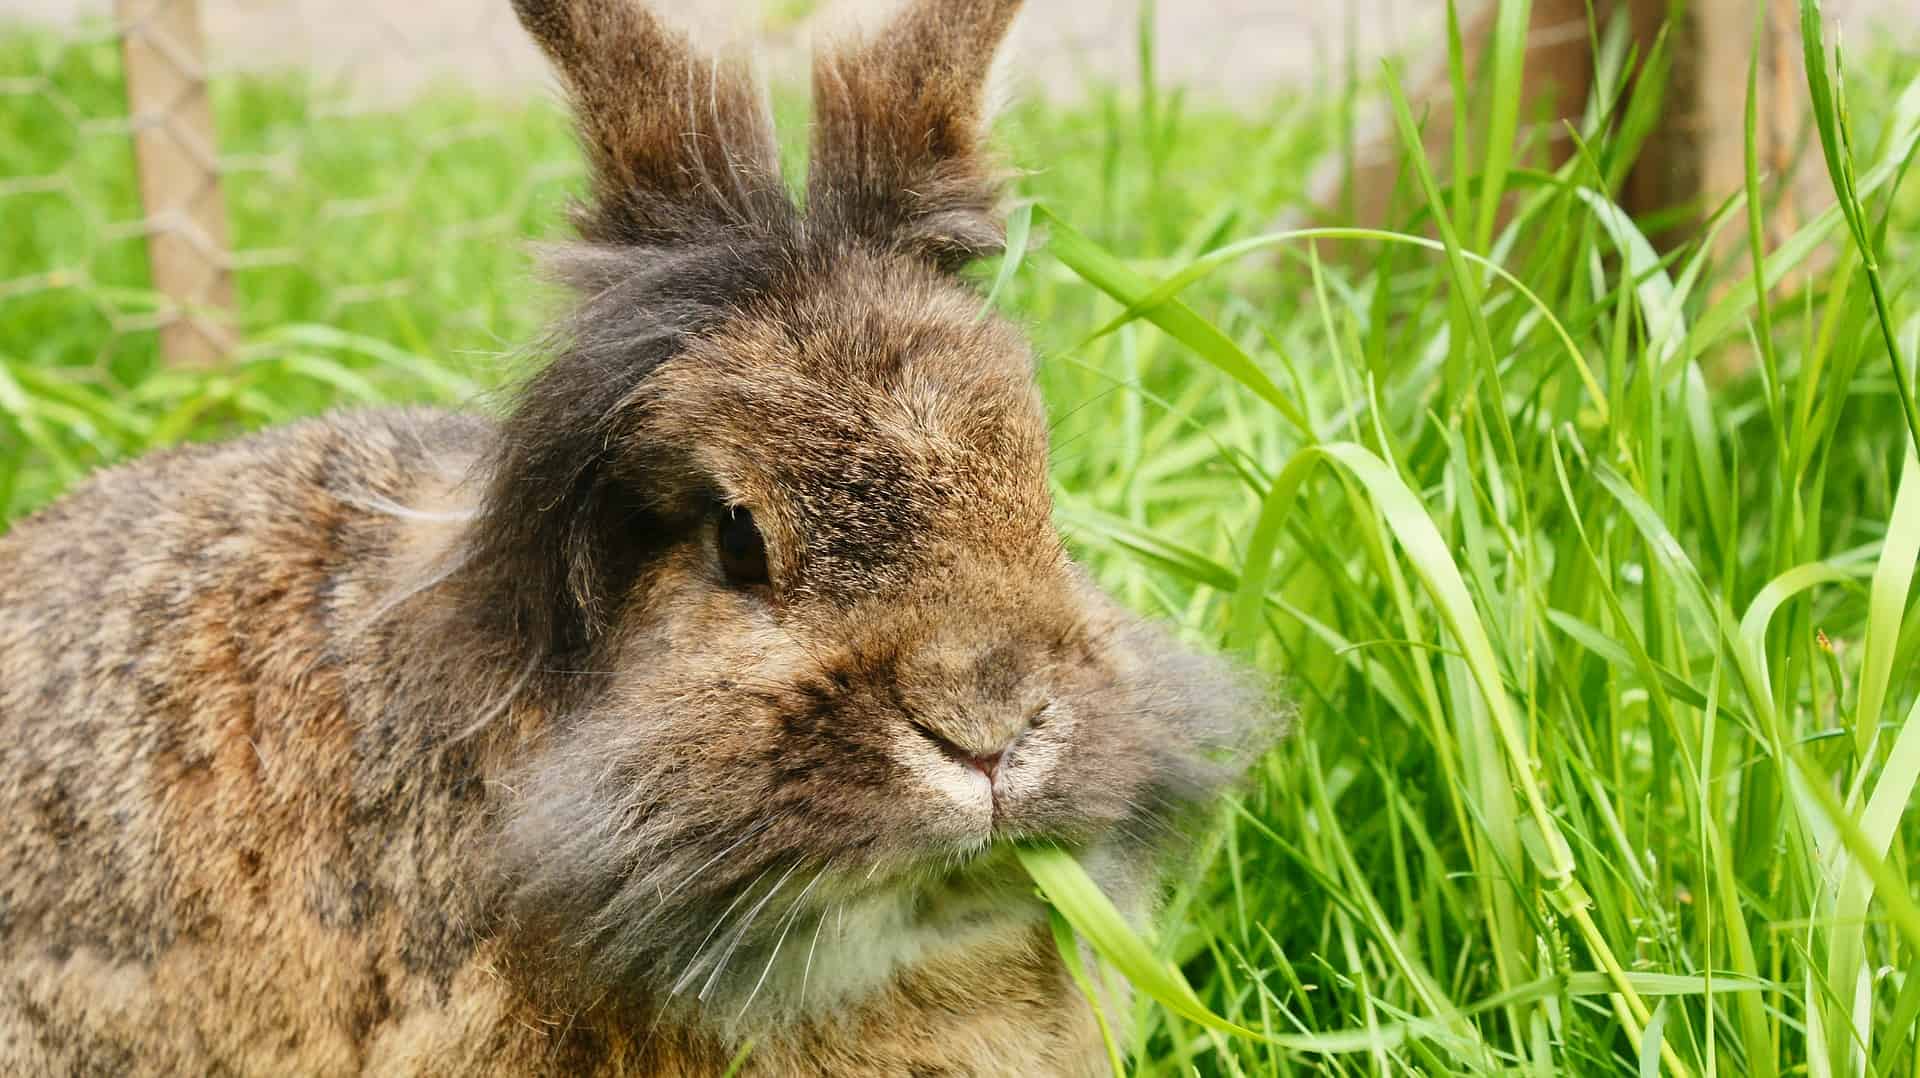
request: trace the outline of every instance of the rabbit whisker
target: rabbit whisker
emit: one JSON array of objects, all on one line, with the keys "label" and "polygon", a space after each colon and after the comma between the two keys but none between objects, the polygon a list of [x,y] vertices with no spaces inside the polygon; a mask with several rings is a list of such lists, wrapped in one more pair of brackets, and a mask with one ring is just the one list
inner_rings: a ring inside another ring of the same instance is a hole
[{"label": "rabbit whisker", "polygon": [[816,927],[803,969],[803,974],[799,994],[799,1004],[804,1007],[807,987],[810,979],[810,973],[822,930],[826,921],[824,913],[816,921]]},{"label": "rabbit whisker", "polygon": [[774,818],[769,818],[758,823],[728,846],[717,853],[687,876],[660,898],[663,903],[685,888],[715,863],[764,830],[774,822]]},{"label": "rabbit whisker", "polygon": [[753,924],[759,912],[777,895],[800,864],[797,860],[776,882],[766,895],[749,910],[738,927],[732,934],[732,939],[715,964],[712,971],[697,997],[703,1001],[708,997],[731,958]]},{"label": "rabbit whisker", "polygon": [[448,580],[466,564],[468,558],[463,554],[444,558],[427,574],[402,587],[397,588],[364,614],[356,618],[347,631],[356,635],[369,629],[383,620],[411,598],[434,588]]},{"label": "rabbit whisker", "polygon": [[683,974],[670,989],[671,993],[677,995],[688,985],[697,974],[705,955],[706,950],[734,910],[747,898],[772,866],[767,866],[747,887],[742,889],[715,921],[707,934],[695,950],[694,955]]},{"label": "rabbit whisker", "polygon": [[509,710],[517,697],[533,678],[537,664],[530,661],[516,679],[498,699],[484,708],[479,718],[449,738],[449,744],[460,744],[491,725]]},{"label": "rabbit whisker", "polygon": [[744,1017],[772,970],[786,938],[799,914],[803,910],[806,897],[823,876],[824,869],[815,871],[812,879],[793,901],[763,971],[741,1008],[736,1018]]},{"label": "rabbit whisker", "polygon": [[415,509],[378,494],[368,494],[363,496],[343,495],[338,499],[348,505],[400,519],[429,523],[458,523],[470,521],[478,515],[477,508],[441,511]]}]

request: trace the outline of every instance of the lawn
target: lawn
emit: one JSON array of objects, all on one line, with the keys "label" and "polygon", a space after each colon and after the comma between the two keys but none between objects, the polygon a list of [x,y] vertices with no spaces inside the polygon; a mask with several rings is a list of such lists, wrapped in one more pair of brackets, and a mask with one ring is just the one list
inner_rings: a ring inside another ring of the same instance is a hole
[{"label": "lawn", "polygon": [[[1908,453],[1913,359],[1920,350],[1920,204],[1900,185],[1920,134],[1920,53],[1879,52],[1845,61],[1846,134],[1835,158],[1856,199],[1812,221],[1757,268],[1751,243],[1657,254],[1606,194],[1659,102],[1645,80],[1582,129],[1583,154],[1554,172],[1470,148],[1471,174],[1459,185],[1406,176],[1404,232],[1275,232],[1361,95],[1385,94],[1387,78],[1301,92],[1249,111],[1213,111],[1166,87],[1014,109],[1001,125],[1035,243],[978,274],[1040,347],[1061,527],[1120,597],[1284,678],[1298,730],[1220,813],[1197,864],[1179,876],[1152,942],[1162,1002],[1143,992],[1123,1050],[1137,1074],[1272,1075],[1303,1070],[1920,1074],[1920,828],[1900,826],[1920,773],[1920,622],[1908,592],[1920,546],[1920,472]],[[157,364],[113,43],[0,33],[0,522],[33,510],[97,464],[184,439],[213,438],[331,407],[404,399],[494,408],[558,297],[535,278],[525,239],[557,236],[579,166],[559,112],[439,92],[392,114],[341,115],[299,80],[223,80],[215,86],[246,345],[231,367],[201,375]],[[1751,236],[1743,197],[1719,208],[1718,227]],[[1617,74],[1637,62],[1612,40],[1600,66]]]}]

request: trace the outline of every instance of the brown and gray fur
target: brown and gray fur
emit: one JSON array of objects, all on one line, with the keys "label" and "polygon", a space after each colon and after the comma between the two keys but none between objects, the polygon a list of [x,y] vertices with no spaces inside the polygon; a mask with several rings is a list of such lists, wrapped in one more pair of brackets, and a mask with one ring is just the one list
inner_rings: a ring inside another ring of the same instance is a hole
[{"label": "brown and gray fur", "polygon": [[[1262,728],[1258,703],[1219,662],[1188,653],[1101,596],[1067,558],[1050,523],[1046,428],[1023,341],[954,272],[1000,242],[998,171],[982,146],[984,79],[1014,0],[919,0],[877,37],[819,61],[808,194],[797,207],[780,174],[761,94],[737,65],[706,60],[628,0],[518,0],[516,8],[570,87],[593,177],[575,245],[556,259],[580,300],[504,420],[415,410],[326,417],[215,446],[178,449],[102,473],[0,541],[0,1074],[717,1074],[750,1038],[748,1072],[771,1075],[1075,1075],[1102,1069],[1091,1010],[1064,973],[1040,909],[1007,852],[1017,840],[1067,845],[1136,916],[1146,910],[1186,822],[1241,769]],[[730,506],[749,508],[764,540],[766,580],[730,574],[715,541]]]}]

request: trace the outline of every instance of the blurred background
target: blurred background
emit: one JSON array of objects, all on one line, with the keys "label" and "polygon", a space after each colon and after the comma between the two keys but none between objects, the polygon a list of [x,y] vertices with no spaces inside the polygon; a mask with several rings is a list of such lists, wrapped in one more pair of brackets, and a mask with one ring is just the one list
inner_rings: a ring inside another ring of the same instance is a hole
[{"label": "blurred background", "polygon": [[[420,0],[403,4],[368,0],[198,0],[209,72],[294,70],[341,90],[353,105],[378,108],[440,80],[452,80],[492,93],[515,95],[539,91],[549,83],[544,63],[516,24],[507,0]],[[1442,0],[1356,0],[1348,4],[1310,0],[1203,0],[1193,3],[1163,3],[1151,15],[1160,77],[1210,96],[1257,104],[1279,87],[1297,87],[1333,76],[1351,48],[1359,63],[1437,39],[1444,12]],[[1011,41],[1022,82],[1051,95],[1084,95],[1089,83],[1130,83],[1137,78],[1139,5],[1088,0],[1052,0],[1027,4]],[[652,6],[707,40],[751,39],[784,75],[802,74],[806,43],[816,35],[869,24],[896,6],[889,0],[771,0],[765,3],[717,3],[712,0],[661,0]],[[113,0],[0,0],[0,20],[63,29],[114,20]],[[168,5],[141,0],[118,11],[139,18]],[[1873,0],[1850,0],[1848,14],[1873,6]]]},{"label": "blurred background", "polygon": [[[518,27],[506,0],[414,0],[406,5],[370,0],[198,0],[209,73],[292,69],[343,92],[346,103],[375,109],[444,79],[500,95],[536,92],[549,85],[545,65]],[[1257,105],[1276,92],[1344,77],[1341,69],[1351,62],[1369,66],[1383,55],[1438,53],[1445,15],[1445,0],[1200,0],[1160,4],[1150,15],[1159,78],[1209,97]],[[1027,5],[1010,44],[1022,86],[1057,97],[1085,95],[1089,83],[1127,84],[1138,79],[1139,4],[1092,0],[1048,0]],[[801,74],[806,45],[814,36],[871,24],[896,6],[893,0],[770,0],[764,3],[717,3],[710,0],[659,0],[653,6],[707,41],[752,40],[784,75]],[[115,7],[113,0],[0,0],[0,21],[60,29],[149,16],[171,5],[171,0],[138,0]],[[1824,6],[1829,17],[1849,35],[1877,26],[1896,33],[1920,30],[1920,4],[1910,0],[1837,0]],[[1570,28],[1541,27],[1537,44],[1548,44]],[[1471,19],[1477,0],[1462,0],[1461,10]]]},{"label": "blurred background", "polygon": [[[545,66],[501,0],[0,0],[0,218],[14,238],[0,247],[0,336],[9,351],[56,352],[64,363],[161,349],[185,364],[217,361],[247,335],[294,313],[272,295],[300,295],[299,309],[346,329],[373,327],[355,311],[416,293],[419,269],[386,259],[379,224],[404,213],[409,244],[427,235],[470,258],[474,246],[540,232],[575,165],[564,147],[547,140],[558,95]],[[1320,113],[1313,152],[1295,158],[1274,218],[1386,224],[1398,164],[1378,91],[1382,59],[1396,57],[1431,131],[1450,124],[1442,0],[1231,0],[1161,5],[1052,0],[1028,5],[1006,56],[1008,98],[1075,109],[1156,90],[1195,114],[1221,109],[1298,128],[1305,113]],[[706,43],[751,46],[777,89],[803,87],[809,43],[876,23],[892,0],[781,0],[736,4],[667,0],[656,5]],[[1575,116],[1587,94],[1593,48],[1585,0],[1543,0],[1534,6],[1524,141],[1564,157],[1563,119]],[[1790,64],[1793,5],[1775,0],[1702,0],[1692,6],[1724,24],[1676,34],[1671,51],[1682,69],[1719,70],[1733,99],[1670,102],[1669,134],[1698,145],[1714,120],[1735,134],[1752,5],[1772,2]],[[1845,40],[1920,29],[1917,0],[1834,0],[1825,11]],[[1629,210],[1664,209],[1698,194],[1697,165],[1669,151],[1644,170],[1676,178]],[[513,190],[467,201],[455,159],[515,172]],[[433,314],[489,338],[525,329],[457,299]],[[1600,0],[1597,26],[1629,6],[1644,48],[1666,3]],[[438,110],[445,122],[398,145],[379,118]],[[1484,3],[1460,6],[1469,59],[1488,22]],[[479,340],[423,333],[403,342],[415,347],[471,346]],[[1789,115],[1782,141],[1803,145],[1805,128]],[[1085,141],[1113,140],[1115,133],[1086,127]],[[365,257],[329,257],[343,243]],[[1023,169],[1046,170],[1049,161],[1020,159]],[[273,217],[298,212],[298,229]],[[1445,135],[1429,140],[1443,159]]]}]

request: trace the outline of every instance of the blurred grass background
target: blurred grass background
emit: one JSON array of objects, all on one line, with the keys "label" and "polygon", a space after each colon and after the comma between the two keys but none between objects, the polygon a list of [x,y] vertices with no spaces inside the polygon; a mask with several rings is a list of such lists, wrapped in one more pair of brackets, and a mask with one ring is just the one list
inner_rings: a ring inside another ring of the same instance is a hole
[{"label": "blurred grass background", "polygon": [[[1618,96],[1581,130],[1585,152],[1557,172],[1482,167],[1451,186],[1404,177],[1403,233],[1275,234],[1369,83],[1287,94],[1260,108],[1212,111],[1165,87],[1015,108],[1000,125],[1043,245],[1016,253],[998,300],[1034,334],[1055,426],[1054,464],[1062,527],[1125,600],[1285,676],[1299,734],[1269,756],[1171,896],[1158,941],[1212,1012],[1259,1036],[1215,1029],[1141,997],[1126,1049],[1139,1074],[1446,1071],[1920,1074],[1920,925],[1913,874],[1920,829],[1902,826],[1920,763],[1910,579],[1920,541],[1920,481],[1908,460],[1898,367],[1920,351],[1911,298],[1920,207],[1902,184],[1920,132],[1920,52],[1882,44],[1843,65],[1862,241],[1836,210],[1772,254],[1759,290],[1751,251],[1717,265],[1700,245],[1658,255],[1612,202],[1608,181],[1658,94],[1616,36],[1607,70]],[[328,408],[408,399],[493,409],[558,297],[535,278],[525,239],[562,236],[562,203],[581,175],[563,118],[551,104],[510,105],[447,88],[386,114],[328,115],[311,86],[267,75],[215,83],[244,345],[230,367],[193,374],[158,365],[117,53],[111,37],[0,30],[0,520],[31,512],[95,467],[179,440],[216,438]],[[1747,233],[1747,205],[1735,199],[1717,226]],[[777,104],[794,136],[805,104],[783,92]]]}]

